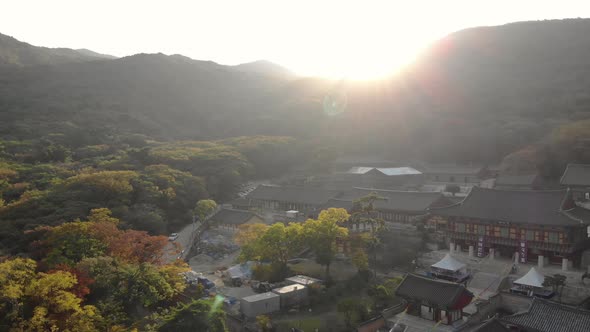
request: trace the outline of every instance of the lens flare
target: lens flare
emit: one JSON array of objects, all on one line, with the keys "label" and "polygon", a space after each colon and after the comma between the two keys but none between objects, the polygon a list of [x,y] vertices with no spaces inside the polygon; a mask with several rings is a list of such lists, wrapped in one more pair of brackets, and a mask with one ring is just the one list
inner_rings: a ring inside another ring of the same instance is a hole
[{"label": "lens flare", "polygon": [[329,116],[334,116],[343,113],[346,109],[348,104],[348,100],[346,94],[342,93],[337,94],[329,94],[324,97],[323,104],[323,112]]},{"label": "lens flare", "polygon": [[214,299],[213,303],[211,306],[211,310],[209,314],[211,315],[219,309],[223,302],[225,298],[224,297],[220,295],[216,295]]}]

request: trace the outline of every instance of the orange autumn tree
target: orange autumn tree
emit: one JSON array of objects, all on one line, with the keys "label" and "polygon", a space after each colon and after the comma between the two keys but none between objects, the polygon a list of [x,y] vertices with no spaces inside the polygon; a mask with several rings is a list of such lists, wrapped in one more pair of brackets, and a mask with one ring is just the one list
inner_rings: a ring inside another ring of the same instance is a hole
[{"label": "orange autumn tree", "polygon": [[37,228],[34,232],[39,232],[42,236],[37,235],[38,240],[32,243],[36,253],[42,257],[44,262],[51,267],[62,265],[72,266],[83,259],[104,256],[111,256],[126,262],[160,264],[166,246],[168,242],[165,236],[150,236],[146,231],[122,230],[118,228],[119,220],[112,217],[109,208],[92,209],[87,221],[75,221],[52,227],[45,226]]}]

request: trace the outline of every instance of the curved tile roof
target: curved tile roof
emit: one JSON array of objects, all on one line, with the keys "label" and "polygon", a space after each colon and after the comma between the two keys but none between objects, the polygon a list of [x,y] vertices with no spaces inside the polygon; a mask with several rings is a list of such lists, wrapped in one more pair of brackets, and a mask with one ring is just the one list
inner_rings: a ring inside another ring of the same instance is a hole
[{"label": "curved tile roof", "polygon": [[503,322],[516,325],[528,329],[541,332],[565,331],[570,332],[586,332],[590,331],[590,311],[584,310],[545,300],[535,298],[527,311],[508,316],[501,318]]},{"label": "curved tile roof", "polygon": [[573,218],[564,209],[565,203],[569,201],[569,195],[568,190],[537,191],[502,190],[474,187],[466,198],[458,203],[447,207],[430,209],[433,214],[447,216],[464,217],[485,220],[504,222],[527,224],[569,226],[580,225],[580,221]]}]

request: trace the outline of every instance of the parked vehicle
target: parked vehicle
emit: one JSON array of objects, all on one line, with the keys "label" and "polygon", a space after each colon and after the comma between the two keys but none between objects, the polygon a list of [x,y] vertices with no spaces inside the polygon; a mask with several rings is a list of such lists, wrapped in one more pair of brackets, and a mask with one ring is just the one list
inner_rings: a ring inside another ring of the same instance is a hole
[{"label": "parked vehicle", "polygon": [[170,234],[170,235],[168,239],[170,240],[168,241],[174,241],[178,238],[179,234],[177,233],[174,233]]},{"label": "parked vehicle", "polygon": [[268,292],[272,290],[272,285],[269,283],[267,282],[253,281],[252,280],[251,287],[255,292],[259,293],[263,293]]},{"label": "parked vehicle", "polygon": [[215,287],[215,285],[213,282],[206,278],[202,277],[198,277],[198,280],[197,280],[199,284],[204,285],[202,286],[206,289],[210,289]]}]

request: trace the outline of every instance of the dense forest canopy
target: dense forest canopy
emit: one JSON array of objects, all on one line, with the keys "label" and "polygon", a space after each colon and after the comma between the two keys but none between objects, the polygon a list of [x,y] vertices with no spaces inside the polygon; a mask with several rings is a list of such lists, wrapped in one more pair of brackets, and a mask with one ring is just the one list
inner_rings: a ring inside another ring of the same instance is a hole
[{"label": "dense forest canopy", "polygon": [[233,67],[189,59],[180,55],[142,54],[117,59],[85,51],[39,48],[3,35],[1,39],[0,101],[0,243],[14,249],[19,232],[43,224],[54,225],[85,216],[91,208],[107,207],[128,226],[160,235],[186,222],[196,201],[208,197],[223,201],[231,198],[236,185],[248,179],[274,177],[294,169],[325,170],[338,154],[360,153],[378,155],[384,159],[496,163],[508,155],[510,163],[527,163],[547,176],[556,177],[567,162],[589,162],[588,155],[580,152],[588,139],[590,60],[590,19],[528,22],[469,29],[449,35],[431,46],[411,66],[391,78],[369,82],[339,81],[296,77],[280,67],[263,61]]},{"label": "dense forest canopy", "polygon": [[498,161],[507,154],[541,140],[560,125],[588,118],[590,72],[588,68],[590,19],[527,22],[462,30],[436,42],[405,70],[387,79],[367,82],[341,81],[294,77],[265,62],[239,66],[224,66],[208,61],[197,61],[179,55],[141,54],[123,58],[65,62],[57,65],[5,66],[0,70],[1,133],[4,138],[21,140],[50,135],[63,135],[64,139],[85,145],[98,144],[114,134],[145,135],[158,140],[182,139],[205,140],[247,135],[285,135],[300,138],[316,138],[342,152],[372,151],[392,157],[474,162]]}]

